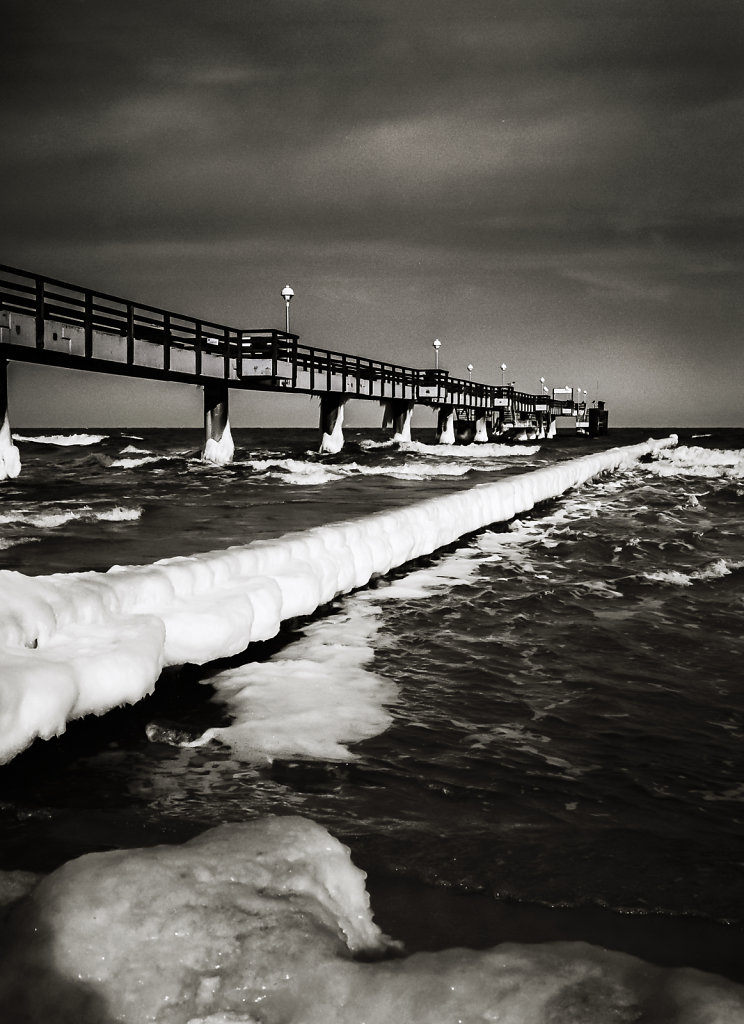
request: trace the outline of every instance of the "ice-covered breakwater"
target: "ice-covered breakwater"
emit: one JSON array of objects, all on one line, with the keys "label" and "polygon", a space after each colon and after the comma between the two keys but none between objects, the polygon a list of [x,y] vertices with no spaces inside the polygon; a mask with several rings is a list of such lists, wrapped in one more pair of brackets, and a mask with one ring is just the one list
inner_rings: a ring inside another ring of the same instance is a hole
[{"label": "ice-covered breakwater", "polygon": [[428,554],[490,524],[505,521],[600,474],[629,465],[644,456],[677,444],[675,435],[665,439],[596,453],[409,506],[224,550],[168,559],[144,566],[114,567],[105,573],[90,572],[31,577],[12,571],[0,572],[0,760],[7,761],[38,737],[48,738],[64,731],[67,721],[91,713],[100,714],[120,704],[139,700],[151,691],[164,665],[207,662],[242,652],[250,643],[274,637],[284,620],[309,614],[338,595],[365,585],[373,577]]}]

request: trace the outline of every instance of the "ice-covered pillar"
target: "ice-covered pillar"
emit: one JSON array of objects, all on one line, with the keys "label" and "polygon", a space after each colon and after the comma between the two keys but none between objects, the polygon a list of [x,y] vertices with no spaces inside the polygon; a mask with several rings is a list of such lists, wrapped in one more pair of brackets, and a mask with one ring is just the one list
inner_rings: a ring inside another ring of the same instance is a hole
[{"label": "ice-covered pillar", "polygon": [[344,406],[346,399],[342,394],[329,393],[321,396],[320,403],[320,427],[322,434],[320,453],[337,454],[343,448],[344,442],[343,432]]},{"label": "ice-covered pillar", "polygon": [[437,434],[437,442],[440,444],[446,444],[450,445],[455,443],[454,419],[455,415],[455,410],[453,406],[449,405],[443,405],[439,407],[438,415]]},{"label": "ice-covered pillar", "polygon": [[17,477],[21,469],[21,464],[19,450],[13,443],[10,426],[8,407],[8,389],[7,376],[8,360],[0,358],[0,480]]},{"label": "ice-covered pillar", "polygon": [[382,403],[384,407],[383,429],[393,426],[393,441],[411,442],[411,424],[414,402],[404,399],[387,399]]},{"label": "ice-covered pillar", "polygon": [[228,414],[229,403],[228,399],[229,389],[223,381],[215,381],[204,385],[204,405],[205,445],[202,455],[203,460],[222,466],[232,461],[234,450],[234,445],[231,435]]},{"label": "ice-covered pillar", "polygon": [[546,438],[554,438],[556,435],[556,420],[549,413],[548,418],[548,423],[546,433]]},{"label": "ice-covered pillar", "polygon": [[475,409],[475,430],[474,443],[486,443],[490,440],[487,428],[486,409]]}]

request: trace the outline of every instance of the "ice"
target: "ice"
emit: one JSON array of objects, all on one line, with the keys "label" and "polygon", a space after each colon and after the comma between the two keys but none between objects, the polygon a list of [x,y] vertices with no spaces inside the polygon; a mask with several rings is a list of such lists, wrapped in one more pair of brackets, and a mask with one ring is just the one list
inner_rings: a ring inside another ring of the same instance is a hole
[{"label": "ice", "polygon": [[447,545],[490,524],[506,521],[547,499],[677,442],[672,437],[589,455],[400,508],[225,550],[162,560],[148,566],[114,567],[106,573],[89,572],[30,577],[8,570],[0,572],[0,760],[8,760],[38,737],[59,734],[69,719],[135,701],[151,691],[163,666],[191,662],[199,664],[242,653],[251,642],[274,637],[284,620],[310,614],[336,596],[365,586],[373,575],[379,575]]},{"label": "ice", "polygon": [[320,826],[302,817],[270,817],[243,824],[222,825],[183,845],[85,855],[55,871],[12,907],[4,928],[4,954],[0,961],[0,1017],[14,1024],[99,1024],[113,1021],[159,1024],[361,1024],[441,1024],[446,1021],[497,1021],[508,1024],[618,1024],[643,1020],[679,1024],[736,1024],[744,1019],[744,987],[691,969],[660,969],[629,956],[581,943],[505,944],[483,951],[456,949],[406,956],[375,925],[362,873],[353,865],[347,849]]},{"label": "ice", "polygon": [[3,421],[0,427],[0,481],[15,478],[19,476],[21,468],[20,454],[18,448],[14,445],[11,435],[8,415],[6,410]]},{"label": "ice", "polygon": [[219,465],[226,465],[232,461],[234,453],[234,443],[231,434],[229,423],[227,423],[220,439],[208,438],[206,442],[202,457],[203,461]]}]

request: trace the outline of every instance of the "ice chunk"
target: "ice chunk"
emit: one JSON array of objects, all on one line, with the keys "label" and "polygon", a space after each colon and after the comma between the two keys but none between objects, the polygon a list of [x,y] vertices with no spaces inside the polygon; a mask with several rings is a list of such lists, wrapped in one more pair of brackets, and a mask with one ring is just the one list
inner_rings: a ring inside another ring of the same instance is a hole
[{"label": "ice chunk", "polygon": [[668,1024],[731,1024],[744,1020],[744,987],[689,969],[661,970],[632,957],[579,943],[505,944],[483,952],[463,949],[384,958],[398,949],[374,924],[362,873],[352,864],[347,850],[320,826],[300,817],[272,817],[245,824],[219,826],[185,845],[85,855],[55,871],[10,909],[3,935],[4,948],[0,963],[0,1019],[19,1024],[100,1024],[113,1021],[159,1024],[257,1024],[441,1024],[446,1021],[498,1021],[504,1024],[615,1024],[662,1020]]}]

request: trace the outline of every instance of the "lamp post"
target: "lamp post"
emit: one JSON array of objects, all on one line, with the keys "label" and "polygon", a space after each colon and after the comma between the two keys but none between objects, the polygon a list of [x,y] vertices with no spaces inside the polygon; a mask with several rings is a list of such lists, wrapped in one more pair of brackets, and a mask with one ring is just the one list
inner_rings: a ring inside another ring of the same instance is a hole
[{"label": "lamp post", "polygon": [[502,363],[500,368],[501,370],[501,383],[502,389],[504,386],[504,374],[507,367],[505,363]]},{"label": "lamp post", "polygon": [[433,343],[433,347],[435,351],[435,368],[438,372],[439,366],[439,350],[441,347],[441,343],[439,339],[435,339]]},{"label": "lamp post", "polygon": [[286,307],[286,332],[290,333],[290,302],[294,294],[293,289],[287,284],[282,291],[282,295],[284,299]]},{"label": "lamp post", "polygon": [[473,368],[474,368],[472,363],[467,364],[467,368],[469,376],[469,381],[472,381],[472,374]]}]

